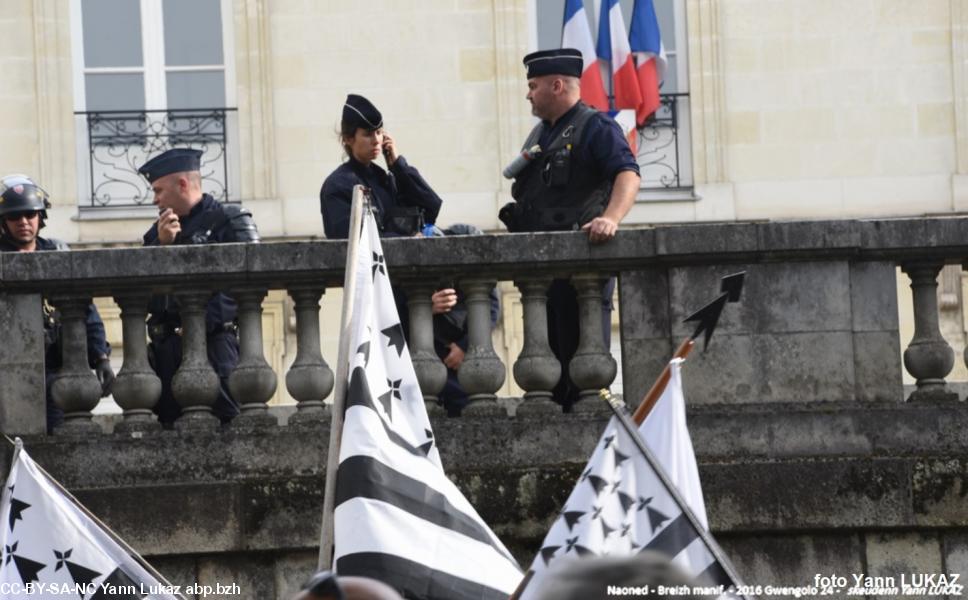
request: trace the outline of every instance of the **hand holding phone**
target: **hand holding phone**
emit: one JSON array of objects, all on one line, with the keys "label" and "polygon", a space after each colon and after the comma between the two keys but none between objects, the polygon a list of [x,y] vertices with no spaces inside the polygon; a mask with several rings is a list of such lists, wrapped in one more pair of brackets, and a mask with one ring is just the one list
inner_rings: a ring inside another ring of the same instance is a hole
[{"label": "hand holding phone", "polygon": [[167,245],[173,243],[181,230],[179,218],[171,208],[165,208],[160,210],[157,224],[158,240],[161,245]]},{"label": "hand holding phone", "polygon": [[393,138],[384,130],[383,137],[382,152],[388,167],[392,166],[396,161],[398,156]]}]

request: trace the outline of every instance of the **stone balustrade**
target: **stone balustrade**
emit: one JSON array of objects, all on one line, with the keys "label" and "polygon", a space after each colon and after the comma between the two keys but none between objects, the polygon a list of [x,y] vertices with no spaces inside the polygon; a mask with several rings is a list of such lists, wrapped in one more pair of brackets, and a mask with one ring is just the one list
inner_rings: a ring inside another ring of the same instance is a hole
[{"label": "stone balustrade", "polygon": [[[690,225],[623,231],[608,245],[591,246],[580,232],[384,240],[391,276],[410,293],[411,350],[422,391],[431,403],[442,388],[445,372],[433,352],[429,295],[437,281],[453,281],[464,290],[468,307],[469,347],[458,378],[478,409],[488,413],[508,371],[492,348],[487,294],[497,280],[512,280],[522,293],[524,348],[513,364],[513,377],[525,393],[523,411],[543,404],[560,375],[567,371],[587,397],[613,381],[618,367],[602,341],[599,291],[605,278],[619,276],[624,393],[633,405],[640,398],[680,340],[692,331],[681,319],[717,295],[720,277],[742,268],[749,272],[742,302],[725,310],[711,349],[696,360],[706,367],[690,375],[686,385],[698,402],[733,404],[830,400],[847,396],[866,401],[900,401],[902,388],[895,287],[896,265],[909,275],[914,295],[915,336],[904,353],[904,364],[918,382],[911,400],[956,398],[944,384],[955,359],[937,324],[936,278],[943,264],[961,262],[968,253],[968,218]],[[64,366],[52,384],[53,398],[66,411],[65,430],[91,431],[91,409],[97,404],[97,382],[84,363],[83,308],[92,296],[113,296],[122,309],[124,360],[115,390],[123,412],[122,430],[152,427],[151,409],[159,394],[158,381],[148,365],[144,335],[145,301],[150,293],[174,293],[182,304],[184,360],[173,381],[173,393],[185,411],[183,423],[215,428],[211,408],[219,382],[205,356],[204,305],[213,290],[228,290],[239,303],[240,363],[228,383],[242,407],[241,422],[271,424],[265,406],[281,378],[297,403],[298,419],[325,416],[324,400],[333,388],[333,372],[319,354],[319,299],[326,289],[341,285],[346,242],[320,241],[185,247],[115,249],[0,255],[0,301],[7,323],[32,324],[31,336],[0,349],[0,358],[19,373],[0,379],[0,428],[9,433],[37,433],[43,430],[43,347],[36,341],[41,294],[59,306],[63,315]],[[261,302],[269,289],[287,289],[295,304],[298,353],[289,373],[273,373],[262,353]],[[576,360],[561,366],[550,351],[545,320],[545,290],[551,277],[569,279],[579,297],[581,338]]]},{"label": "stone balustrade", "polygon": [[[961,264],[968,255],[968,218],[690,225],[623,231],[608,245],[591,247],[581,233],[498,235],[383,241],[391,276],[408,292],[412,353],[422,392],[431,404],[445,377],[432,349],[430,291],[440,282],[454,282],[466,291],[472,331],[463,383],[476,400],[459,420],[431,414],[445,469],[523,564],[529,563],[590,455],[608,416],[594,399],[581,400],[569,415],[548,401],[550,391],[565,371],[589,390],[610,381],[618,367],[629,405],[641,398],[679,342],[695,330],[682,319],[717,296],[722,275],[747,270],[741,303],[727,305],[708,350],[695,349],[683,369],[690,433],[697,455],[711,529],[748,583],[806,585],[818,573],[968,573],[968,514],[963,499],[968,476],[968,407],[945,382],[955,358],[939,329],[935,279],[942,264]],[[288,242],[187,248],[112,249],[40,254],[0,254],[0,319],[7,334],[0,348],[0,429],[23,436],[33,457],[176,584],[240,581],[243,598],[289,598],[315,566],[328,441],[326,398],[333,390],[333,373],[320,354],[319,299],[342,284],[345,242]],[[144,326],[146,300],[151,293],[177,293],[188,310],[182,334],[191,356],[176,392],[189,411],[178,431],[161,430],[150,411],[161,390],[147,360]],[[90,411],[99,392],[85,363],[78,311],[92,297],[112,296],[120,306],[125,348],[113,395],[124,412],[112,434],[93,434]],[[224,430],[208,412],[213,380],[205,356],[199,309],[213,289],[230,290],[239,302],[241,361],[229,381],[245,411]],[[581,300],[581,364],[560,365],[550,351],[544,311],[546,287],[554,277],[570,279]],[[59,435],[44,436],[42,295],[61,306],[70,354],[53,388],[68,417]],[[260,303],[267,290],[285,289],[294,302],[296,357],[287,373],[272,373],[262,354]],[[502,366],[490,342],[486,293],[494,281],[512,281],[521,293],[523,349]],[[617,366],[603,349],[595,290],[608,275],[618,278],[622,356]],[[903,354],[898,328],[897,269],[912,283],[915,333]],[[493,399],[509,366],[524,394],[513,415]],[[298,403],[284,427],[265,401],[280,382]],[[901,374],[905,366],[918,383],[905,398]]]}]

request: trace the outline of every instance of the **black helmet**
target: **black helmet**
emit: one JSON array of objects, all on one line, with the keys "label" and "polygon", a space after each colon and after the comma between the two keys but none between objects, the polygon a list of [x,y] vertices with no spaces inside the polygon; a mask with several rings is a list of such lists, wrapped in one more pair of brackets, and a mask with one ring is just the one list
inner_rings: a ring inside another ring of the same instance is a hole
[{"label": "black helmet", "polygon": [[0,178],[0,216],[12,213],[30,211],[40,211],[42,225],[47,216],[46,211],[50,206],[48,194],[31,179],[25,175],[19,174],[14,174]]}]

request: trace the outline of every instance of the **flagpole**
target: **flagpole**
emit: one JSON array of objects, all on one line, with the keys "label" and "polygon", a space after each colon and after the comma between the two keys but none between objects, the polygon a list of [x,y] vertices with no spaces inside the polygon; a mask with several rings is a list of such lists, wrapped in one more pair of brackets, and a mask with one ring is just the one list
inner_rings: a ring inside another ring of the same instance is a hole
[{"label": "flagpole", "polygon": [[[684,340],[674,354],[673,359],[678,358],[683,359],[687,357],[695,345],[695,341],[701,333],[705,333],[705,343],[707,347],[722,311],[726,303],[739,301],[745,277],[745,270],[723,277],[721,281],[720,296],[685,319],[685,322],[698,321],[699,325],[691,336]],[[641,425],[653,408],[664,391],[669,381],[671,374],[671,368],[668,362],[662,372],[632,415],[632,419],[636,425]]]},{"label": "flagpole", "polygon": [[[701,524],[677,488],[672,482],[641,436],[636,425],[632,421],[623,402],[611,395],[607,389],[601,389],[600,396],[608,404],[618,421],[632,440],[636,447],[649,464],[655,474],[682,511],[703,542],[709,552],[722,567],[726,574],[737,588],[745,587],[729,560],[712,537],[708,530]],[[740,598],[750,598],[745,594],[737,593]]]},{"label": "flagpole", "polygon": [[334,518],[336,483],[344,419],[345,399],[348,375],[349,349],[356,287],[355,282],[358,251],[364,207],[368,208],[367,192],[363,186],[358,185],[353,188],[350,224],[347,246],[347,260],[345,269],[338,355],[333,398],[331,409],[331,426],[325,475],[324,499],[322,512],[318,566],[318,570],[331,569],[334,544]]},{"label": "flagpole", "polygon": [[[666,388],[671,377],[671,368],[670,363],[667,363],[662,372],[636,409],[632,417],[633,422],[637,425],[641,425],[652,410]],[[687,338],[679,347],[673,357],[683,359],[687,357],[695,345],[695,340],[692,338]]]},{"label": "flagpole", "polygon": [[[172,584],[137,552],[96,516],[92,513],[40,465],[34,461],[33,463],[37,468],[55,488],[67,498],[86,516],[96,524],[117,544],[134,559],[150,574],[162,584],[171,589],[175,588]],[[23,447],[22,439],[18,438],[14,441],[5,435],[6,439],[14,444],[15,450],[11,466],[15,463]],[[186,600],[185,596],[180,593],[174,592],[180,599]]]}]

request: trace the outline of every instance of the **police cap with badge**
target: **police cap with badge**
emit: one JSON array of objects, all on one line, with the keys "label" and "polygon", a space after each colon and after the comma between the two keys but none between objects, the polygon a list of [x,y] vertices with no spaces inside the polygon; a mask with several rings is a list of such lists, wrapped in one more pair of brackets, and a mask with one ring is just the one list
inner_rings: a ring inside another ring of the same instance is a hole
[{"label": "police cap with badge", "polygon": [[368,131],[373,131],[383,127],[383,123],[382,114],[369,100],[362,96],[354,94],[348,94],[343,107],[342,116],[342,122],[347,128],[351,127],[364,129]]},{"label": "police cap with badge", "polygon": [[200,170],[200,161],[203,151],[189,148],[172,148],[151,159],[139,168],[138,172],[151,183],[164,176],[175,173]]},{"label": "police cap with badge", "polygon": [[538,51],[529,54],[524,57],[523,62],[527,69],[527,79],[547,75],[562,75],[581,78],[583,70],[583,61],[582,54],[579,50],[572,48],[555,49]]},{"label": "police cap with badge", "polygon": [[[190,223],[183,221],[183,228],[176,238],[176,243],[204,244],[212,241],[223,242],[238,242],[259,241],[260,237],[250,211],[236,204],[218,203],[217,210],[208,211]],[[202,151],[190,148],[172,148],[151,159],[139,168],[138,172],[151,183],[167,175],[184,172],[200,172]],[[218,234],[227,225],[230,229],[230,234],[226,236]]]}]

